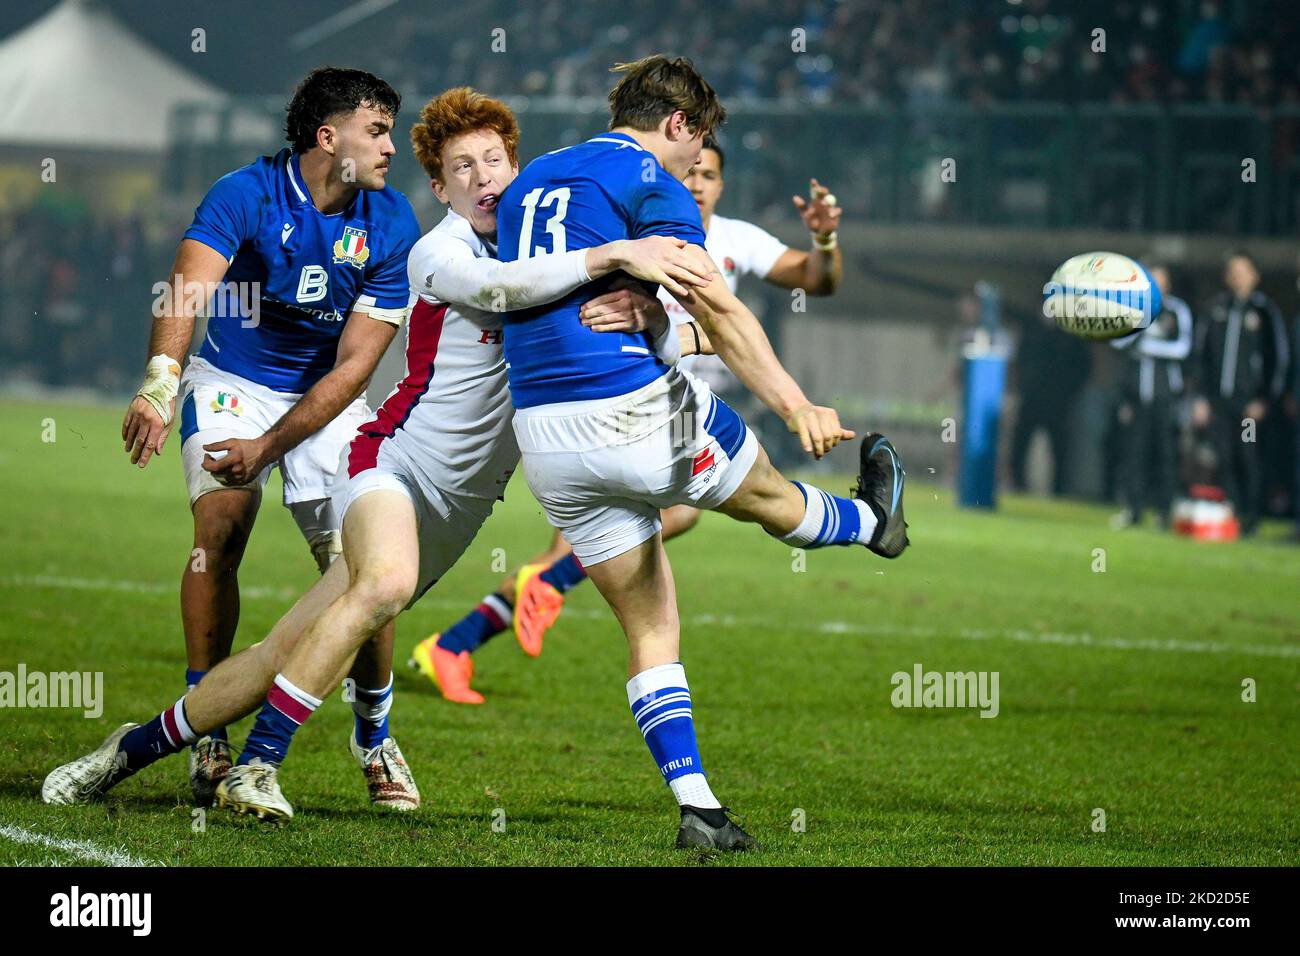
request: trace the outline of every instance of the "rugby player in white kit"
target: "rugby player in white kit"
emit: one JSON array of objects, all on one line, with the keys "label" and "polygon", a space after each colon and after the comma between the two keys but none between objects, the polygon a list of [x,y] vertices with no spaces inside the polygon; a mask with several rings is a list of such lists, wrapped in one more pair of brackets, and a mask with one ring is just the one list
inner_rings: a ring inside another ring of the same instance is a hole
[{"label": "rugby player in white kit", "polygon": [[[833,294],[843,275],[843,261],[836,237],[842,210],[826,187],[811,179],[809,199],[793,196],[793,203],[810,235],[810,249],[794,249],[755,223],[715,214],[723,190],[725,153],[711,135],[684,181],[699,209],[706,236],[704,247],[733,293],[742,275],[756,276],[781,289],[802,290],[813,297]],[[546,549],[504,577],[498,587],[455,623],[415,645],[410,662],[433,681],[444,698],[455,703],[483,704],[483,694],[469,685],[474,669],[472,654],[511,625],[524,652],[534,658],[541,653],[544,637],[560,616],[567,591],[586,580],[586,571],[563,536],[557,530]],[[657,299],[648,298],[631,284],[585,303],[581,313],[583,323],[596,331],[662,330],[667,322],[688,326],[692,318],[668,289],[660,288]],[[716,392],[724,394],[743,388],[719,357],[710,353],[684,356],[677,366],[704,380]],[[701,510],[684,504],[665,509],[661,515],[663,540],[668,541],[691,530],[700,520]]]},{"label": "rugby player in white kit", "polygon": [[[616,269],[680,291],[709,282],[710,273],[687,255],[684,241],[663,237],[617,242],[533,261],[504,264],[493,259],[497,199],[517,174],[517,125],[507,106],[466,88],[450,90],[426,104],[411,139],[439,199],[452,207],[442,222],[416,243],[408,263],[412,308],[407,343],[407,375],[344,452],[333,503],[343,523],[343,555],[279,622],[265,640],[217,665],[193,690],[145,725],[123,724],[95,752],[53,770],[41,792],[48,803],[84,803],[214,727],[261,709],[237,764],[217,786],[217,804],[266,818],[287,819],[294,812],[278,786],[277,770],[294,732],[344,678],[357,651],[427,590],[458,559],[486,519],[518,460],[502,346],[503,310],[544,304]],[[354,738],[349,744],[367,772],[373,803],[404,811],[419,804],[418,788],[396,743],[389,737],[370,754],[360,754]],[[644,344],[674,356],[687,334],[673,329],[658,341],[645,334]],[[384,719],[392,702],[390,683],[382,700],[353,702],[371,720]]]}]

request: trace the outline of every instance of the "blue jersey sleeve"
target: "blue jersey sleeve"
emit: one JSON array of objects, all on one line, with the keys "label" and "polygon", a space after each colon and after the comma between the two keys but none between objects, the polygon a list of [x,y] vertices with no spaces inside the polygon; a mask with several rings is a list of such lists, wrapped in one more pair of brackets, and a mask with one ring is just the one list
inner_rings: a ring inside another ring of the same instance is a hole
[{"label": "blue jersey sleeve", "polygon": [[184,238],[194,239],[212,248],[231,260],[245,241],[254,238],[258,226],[262,201],[254,179],[241,170],[224,176],[213,185],[197,208],[193,222],[184,234]]},{"label": "blue jersey sleeve", "polygon": [[407,263],[412,247],[420,237],[420,227],[410,204],[403,199],[400,210],[388,226],[388,251],[386,256],[372,268],[368,270],[360,293],[363,301],[374,300],[371,304],[380,309],[404,308],[409,303],[410,289],[407,271]]},{"label": "blue jersey sleeve", "polygon": [[704,247],[705,236],[698,207],[691,194],[683,184],[673,179],[661,169],[656,169],[658,175],[648,182],[641,183],[635,195],[631,212],[631,238],[642,238],[656,235],[680,238]]}]

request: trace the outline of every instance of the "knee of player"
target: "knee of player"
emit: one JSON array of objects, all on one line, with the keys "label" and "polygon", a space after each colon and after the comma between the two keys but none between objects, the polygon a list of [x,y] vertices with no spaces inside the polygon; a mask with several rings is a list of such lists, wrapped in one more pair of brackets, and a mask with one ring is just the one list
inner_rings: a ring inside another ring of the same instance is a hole
[{"label": "knee of player", "polygon": [[411,600],[416,586],[416,575],[410,570],[399,568],[384,568],[358,575],[348,589],[352,598],[357,601],[374,626],[378,628],[397,616]]},{"label": "knee of player", "polygon": [[241,558],[247,544],[251,529],[250,524],[238,517],[223,512],[196,517],[194,542],[195,548],[204,551],[207,564],[222,567]]}]

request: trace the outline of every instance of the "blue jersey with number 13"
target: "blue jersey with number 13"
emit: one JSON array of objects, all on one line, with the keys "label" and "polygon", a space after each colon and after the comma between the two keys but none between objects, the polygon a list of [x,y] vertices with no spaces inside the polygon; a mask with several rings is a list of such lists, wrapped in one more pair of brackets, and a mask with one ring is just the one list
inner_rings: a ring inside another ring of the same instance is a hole
[{"label": "blue jersey with number 13", "polygon": [[[705,239],[698,208],[690,192],[631,137],[620,133],[604,133],[576,146],[549,153],[531,162],[504,192],[498,206],[499,258],[507,261],[598,246],[611,241],[657,235],[678,237],[703,247]],[[553,303],[507,314],[504,344],[512,399],[516,407],[599,399],[633,392],[666,373],[667,367],[655,354],[648,333],[595,333],[581,324],[578,311],[583,303],[607,291],[621,272],[589,283]]]}]

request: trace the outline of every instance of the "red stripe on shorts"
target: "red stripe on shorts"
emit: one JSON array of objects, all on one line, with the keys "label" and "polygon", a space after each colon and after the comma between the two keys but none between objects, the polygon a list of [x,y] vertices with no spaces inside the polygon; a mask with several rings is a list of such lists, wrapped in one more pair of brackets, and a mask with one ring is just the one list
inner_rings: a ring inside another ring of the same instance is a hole
[{"label": "red stripe on shorts", "polygon": [[698,475],[702,472],[713,466],[715,462],[715,457],[711,447],[698,454],[694,460],[692,472],[692,476]]},{"label": "red stripe on shorts", "polygon": [[433,305],[419,298],[411,313],[407,346],[407,375],[379,408],[373,421],[361,426],[350,447],[348,461],[349,478],[375,466],[382,440],[393,435],[403,425],[431,384],[448,305],[444,303]]}]

